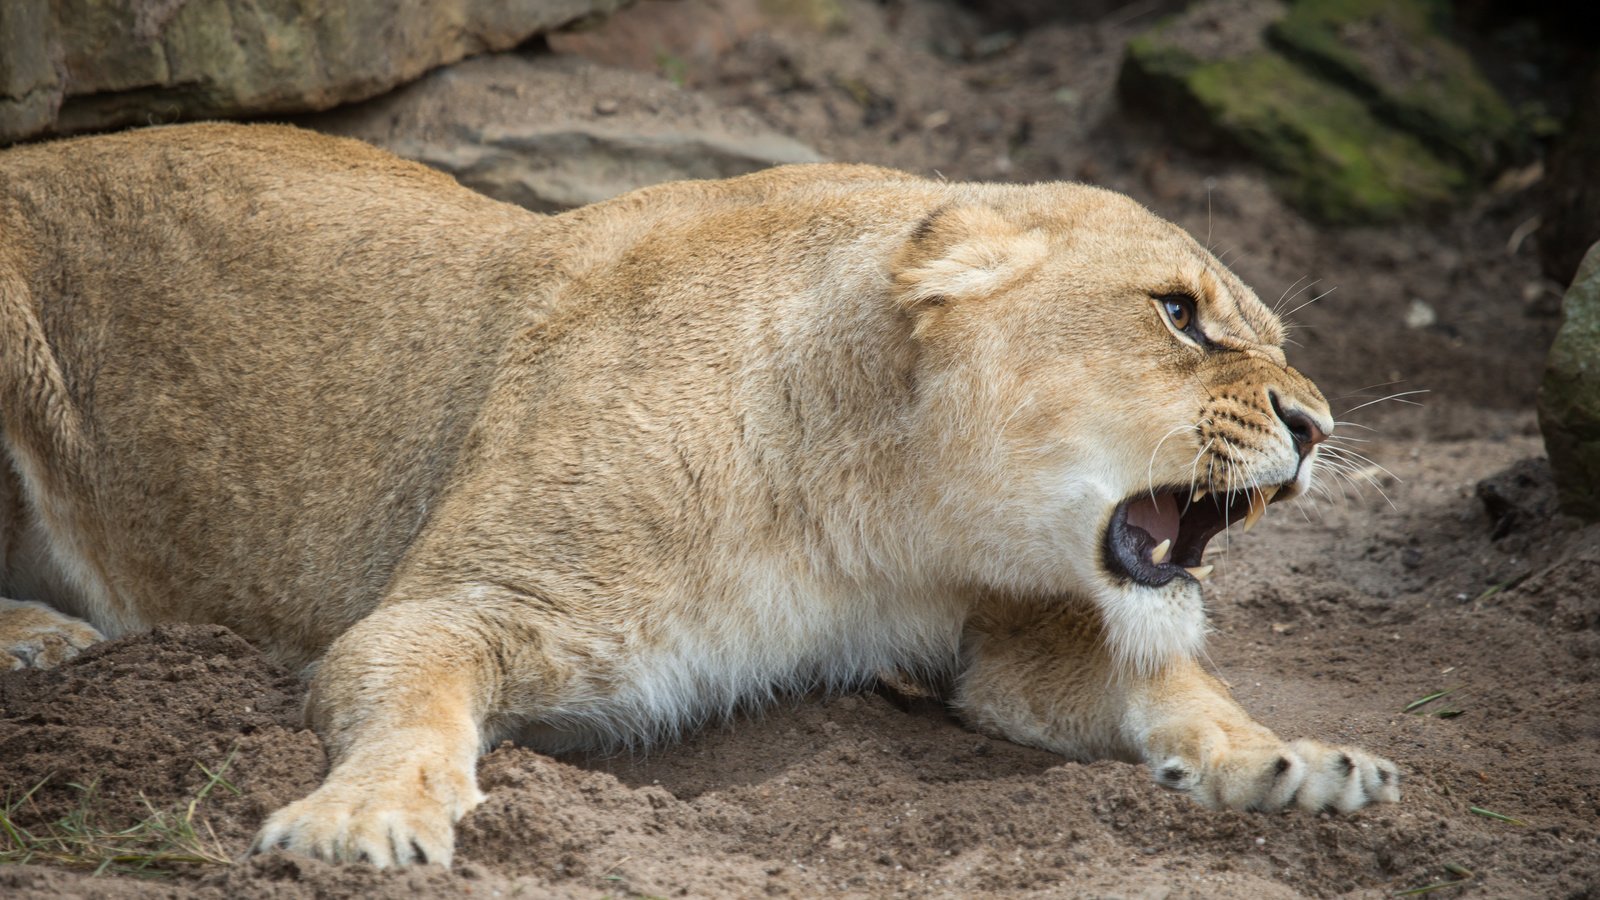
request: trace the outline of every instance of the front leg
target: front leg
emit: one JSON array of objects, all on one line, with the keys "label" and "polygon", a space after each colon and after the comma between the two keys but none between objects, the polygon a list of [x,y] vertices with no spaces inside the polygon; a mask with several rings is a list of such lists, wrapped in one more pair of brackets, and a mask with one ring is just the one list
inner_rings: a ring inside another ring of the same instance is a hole
[{"label": "front leg", "polygon": [[1217,680],[1202,670],[1193,659],[1176,661],[1154,676],[1139,680],[1131,695],[1124,728],[1161,785],[1188,793],[1206,807],[1272,811],[1293,804],[1308,811],[1350,812],[1374,802],[1398,801],[1400,773],[1392,762],[1352,747],[1338,747],[1307,739],[1286,742],[1248,716]]},{"label": "front leg", "polygon": [[551,684],[551,672],[538,670],[540,636],[531,632],[526,609],[485,597],[478,591],[439,591],[436,599],[386,602],[334,642],[320,664],[307,701],[308,720],[324,741],[330,760],[330,775],[314,793],[270,815],[255,841],[256,851],[280,848],[333,861],[367,861],[379,867],[417,863],[451,863],[455,823],[484,798],[476,782],[476,761],[483,747],[497,737],[487,725],[492,717],[537,705],[537,699],[517,685]]},{"label": "front leg", "polygon": [[996,601],[974,618],[967,636],[967,667],[959,682],[954,704],[972,726],[1076,759],[1119,758],[1147,764],[1159,785],[1186,792],[1206,807],[1271,811],[1293,804],[1312,812],[1330,808],[1346,813],[1371,803],[1399,800],[1399,773],[1392,762],[1353,748],[1335,747],[1311,740],[1284,741],[1246,714],[1222,685],[1191,659],[1176,659],[1152,674],[1119,665],[1105,649],[1097,616],[1084,609],[1037,610]]}]

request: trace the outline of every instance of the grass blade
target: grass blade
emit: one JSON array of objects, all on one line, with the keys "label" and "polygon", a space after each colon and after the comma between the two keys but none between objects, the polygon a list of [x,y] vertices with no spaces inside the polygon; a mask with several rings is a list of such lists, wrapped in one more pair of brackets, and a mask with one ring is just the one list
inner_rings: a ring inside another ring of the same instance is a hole
[{"label": "grass blade", "polygon": [[1452,862],[1445,862],[1442,867],[1457,878],[1453,880],[1441,881],[1413,888],[1396,891],[1394,896],[1414,896],[1432,893],[1438,891],[1463,886],[1474,880],[1476,876],[1473,871],[1458,863]]},{"label": "grass blade", "polygon": [[234,864],[206,821],[197,814],[200,803],[217,787],[239,793],[224,777],[236,754],[232,752],[215,771],[196,763],[208,780],[187,803],[174,810],[159,810],[141,795],[149,815],[125,828],[106,827],[97,813],[96,783],[67,785],[80,793],[77,806],[56,821],[30,830],[18,823],[20,811],[32,807],[33,796],[49,779],[40,782],[15,801],[8,800],[0,808],[0,864],[45,863],[103,873],[149,876],[168,876],[184,869],[210,865],[226,866]]},{"label": "grass blade", "polygon": [[1473,814],[1492,819],[1520,826],[1527,826],[1526,822],[1517,818],[1479,807],[1473,806],[1468,809]]},{"label": "grass blade", "polygon": [[1434,883],[1414,888],[1398,891],[1393,896],[1412,896],[1426,894],[1441,890],[1463,886],[1470,883],[1471,879],[1461,879]]},{"label": "grass blade", "polygon": [[1453,693],[1457,689],[1451,688],[1430,694],[1415,700],[1404,707],[1402,713],[1409,713],[1427,704]]}]

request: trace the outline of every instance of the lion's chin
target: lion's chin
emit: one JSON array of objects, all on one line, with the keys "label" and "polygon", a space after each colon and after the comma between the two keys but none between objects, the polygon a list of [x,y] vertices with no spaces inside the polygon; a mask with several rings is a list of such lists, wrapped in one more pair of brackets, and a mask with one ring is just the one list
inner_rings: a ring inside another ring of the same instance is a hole
[{"label": "lion's chin", "polygon": [[1171,579],[1165,586],[1153,588],[1127,582],[1102,592],[1096,600],[1105,630],[1106,645],[1122,670],[1149,675],[1178,659],[1194,657],[1203,649],[1207,628],[1203,591],[1197,579]]}]

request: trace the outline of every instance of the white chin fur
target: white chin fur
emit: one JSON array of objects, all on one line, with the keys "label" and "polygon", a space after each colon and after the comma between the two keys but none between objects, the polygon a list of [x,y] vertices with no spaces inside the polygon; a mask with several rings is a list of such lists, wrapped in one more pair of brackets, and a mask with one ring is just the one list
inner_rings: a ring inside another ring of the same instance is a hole
[{"label": "white chin fur", "polygon": [[1174,659],[1196,656],[1204,646],[1206,621],[1202,588],[1199,583],[1179,576],[1160,588],[1150,588],[1132,584],[1104,587],[1095,599],[1103,617],[1108,648],[1121,665],[1144,674],[1152,674]]}]

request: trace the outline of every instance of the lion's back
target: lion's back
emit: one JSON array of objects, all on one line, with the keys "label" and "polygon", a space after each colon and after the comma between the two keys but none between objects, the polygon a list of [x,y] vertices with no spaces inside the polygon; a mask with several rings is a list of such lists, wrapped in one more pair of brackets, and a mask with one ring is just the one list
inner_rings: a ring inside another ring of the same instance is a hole
[{"label": "lion's back", "polygon": [[546,298],[539,270],[526,264],[546,235],[546,219],[471,193],[443,175],[356,142],[271,126],[193,125],[20,148],[0,154],[0,330],[9,337],[0,353],[5,436],[55,494],[52,543],[75,579],[116,570],[118,586],[90,586],[83,601],[124,607],[81,611],[112,622],[222,621],[291,659],[306,659],[371,607],[449,473],[508,336]]}]

